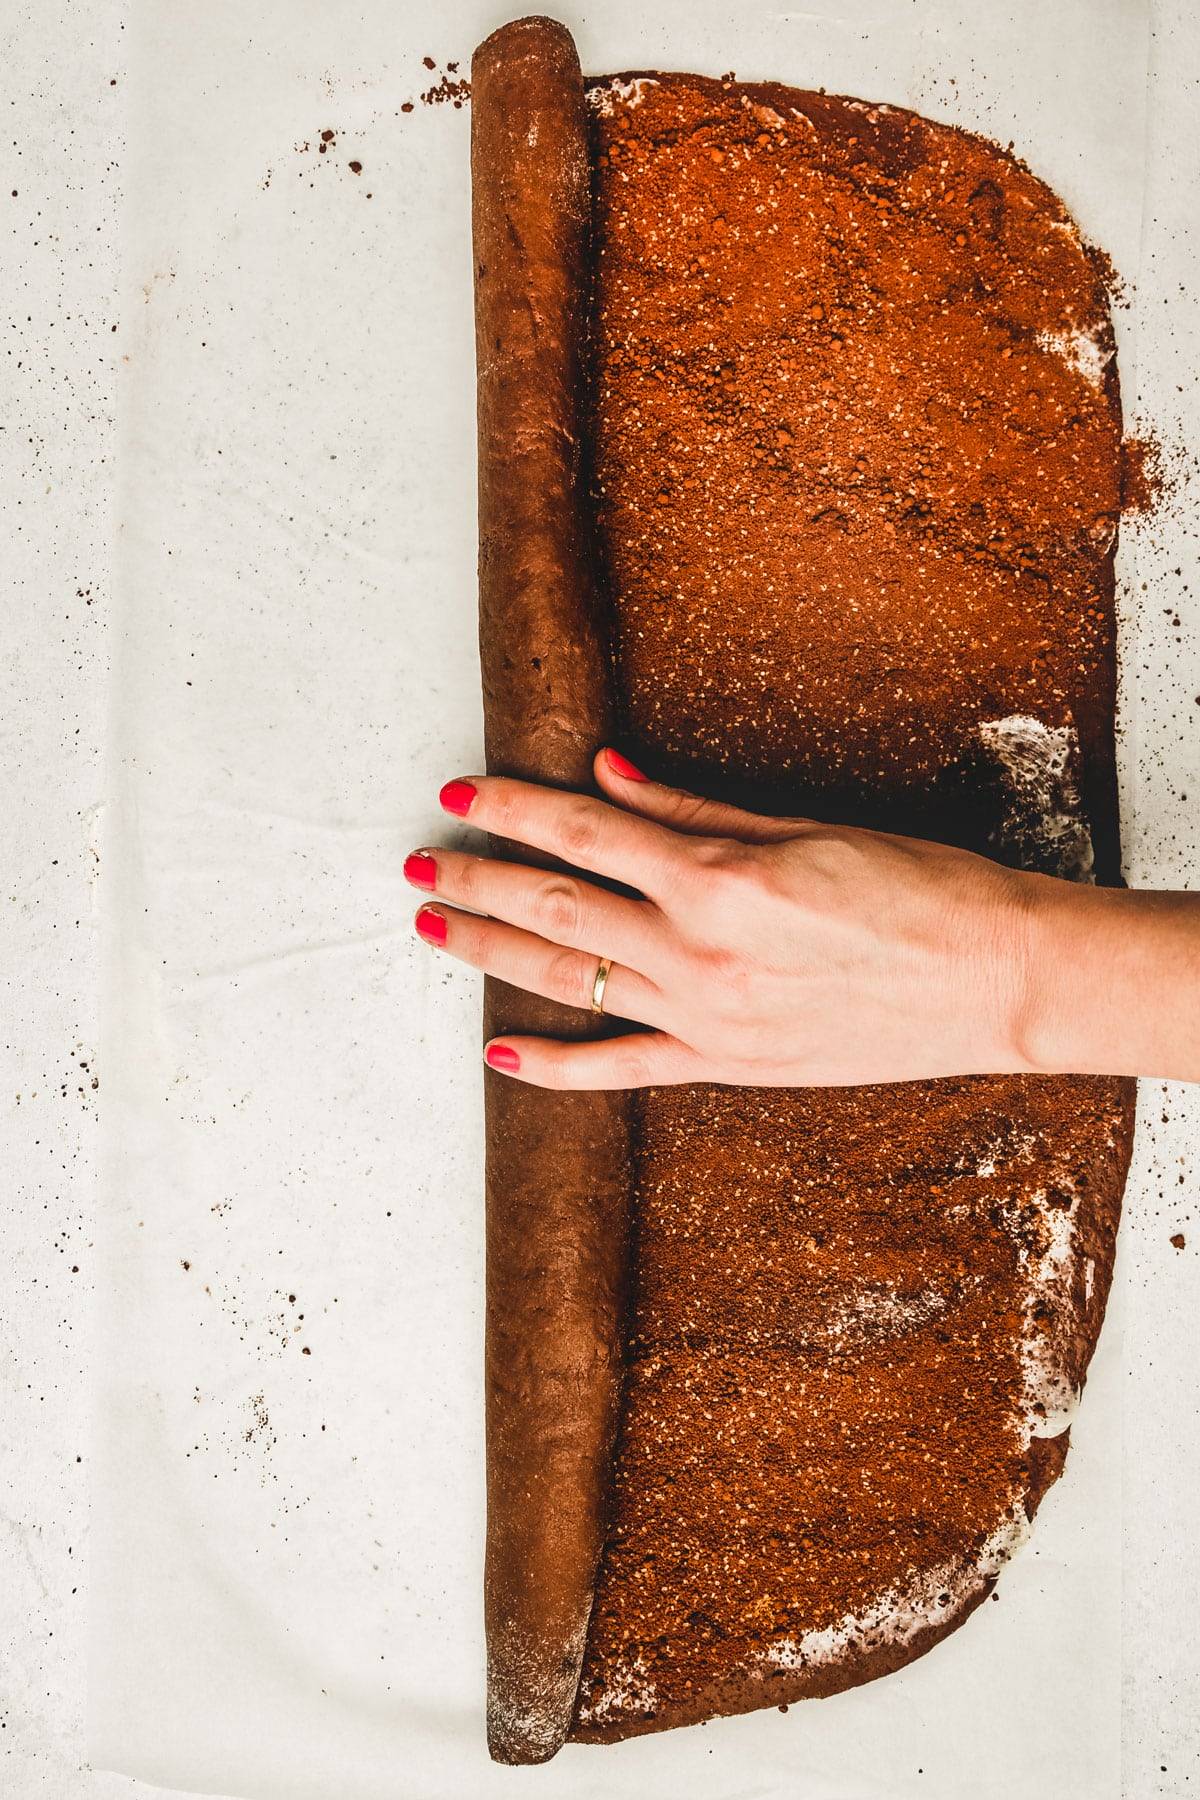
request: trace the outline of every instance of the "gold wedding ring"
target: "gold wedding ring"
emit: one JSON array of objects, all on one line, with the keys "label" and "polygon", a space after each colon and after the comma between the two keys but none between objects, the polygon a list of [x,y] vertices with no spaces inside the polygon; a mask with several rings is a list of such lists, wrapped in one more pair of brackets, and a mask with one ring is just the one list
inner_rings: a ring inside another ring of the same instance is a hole
[{"label": "gold wedding ring", "polygon": [[602,1014],[604,1010],[604,995],[611,968],[611,962],[601,957],[592,986],[591,1001],[591,1010],[593,1014]]}]

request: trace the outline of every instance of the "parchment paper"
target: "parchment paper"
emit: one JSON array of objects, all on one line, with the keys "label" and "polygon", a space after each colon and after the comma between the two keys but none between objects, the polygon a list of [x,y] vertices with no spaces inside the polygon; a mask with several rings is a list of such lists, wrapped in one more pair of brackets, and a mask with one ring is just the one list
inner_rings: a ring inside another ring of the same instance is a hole
[{"label": "parchment paper", "polygon": [[[934,1654],[896,1677],[836,1699],[603,1749],[569,1748],[545,1771],[490,1768],[482,1716],[482,1155],[477,982],[412,939],[404,852],[446,835],[436,787],[481,762],[474,570],[474,404],[466,112],[418,98],[507,15],[502,7],[221,1],[186,12],[148,0],[136,22],[126,184],[115,675],[103,879],[107,924],[103,1239],[96,1355],[91,1736],[93,1761],[187,1789],[291,1800],[448,1800],[497,1794],[854,1799],[1046,1794],[1102,1800],[1119,1793],[1120,1325],[1111,1308],[1062,1480],[990,1604]],[[587,71],[654,65],[818,85],[907,104],[1013,143],[1129,276],[1135,273],[1140,226],[1146,35],[1143,0],[871,3],[799,11],[676,1],[565,12]],[[1123,381],[1132,388],[1132,351],[1118,313]]]}]

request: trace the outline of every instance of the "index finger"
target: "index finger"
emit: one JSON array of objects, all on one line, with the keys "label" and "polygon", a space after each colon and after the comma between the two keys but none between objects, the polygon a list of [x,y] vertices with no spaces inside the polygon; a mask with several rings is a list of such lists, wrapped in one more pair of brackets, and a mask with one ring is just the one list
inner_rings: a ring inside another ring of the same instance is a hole
[{"label": "index finger", "polygon": [[670,885],[684,857],[678,833],[596,798],[503,777],[486,777],[454,780],[441,789],[440,800],[446,810],[491,833],[540,850],[572,866],[616,880],[654,898]]}]

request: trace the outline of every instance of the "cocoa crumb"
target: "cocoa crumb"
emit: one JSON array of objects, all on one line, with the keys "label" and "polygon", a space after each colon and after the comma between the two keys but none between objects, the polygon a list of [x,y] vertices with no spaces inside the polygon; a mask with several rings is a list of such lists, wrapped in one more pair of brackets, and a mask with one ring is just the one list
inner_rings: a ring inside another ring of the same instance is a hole
[{"label": "cocoa crumb", "polygon": [[1128,437],[1122,442],[1121,489],[1121,508],[1132,515],[1151,512],[1162,497],[1166,484],[1161,446],[1151,436],[1143,435],[1138,437]]},{"label": "cocoa crumb", "polygon": [[423,104],[429,106],[450,103],[459,110],[470,94],[470,82],[466,78],[452,79],[444,73],[439,83],[422,93],[420,97]]}]

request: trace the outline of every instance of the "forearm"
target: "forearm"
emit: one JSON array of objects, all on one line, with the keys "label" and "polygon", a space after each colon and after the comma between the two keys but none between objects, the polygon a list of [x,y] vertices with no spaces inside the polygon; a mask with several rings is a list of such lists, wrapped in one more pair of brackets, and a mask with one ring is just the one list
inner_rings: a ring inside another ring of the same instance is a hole
[{"label": "forearm", "polygon": [[1200,894],[1087,888],[1030,876],[1026,893],[1026,1000],[1021,1034],[1030,1065],[1039,1071],[1134,1075],[1189,1081],[1200,1080]]}]

